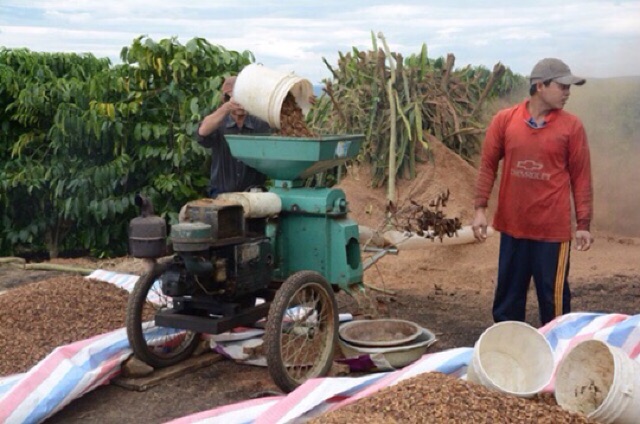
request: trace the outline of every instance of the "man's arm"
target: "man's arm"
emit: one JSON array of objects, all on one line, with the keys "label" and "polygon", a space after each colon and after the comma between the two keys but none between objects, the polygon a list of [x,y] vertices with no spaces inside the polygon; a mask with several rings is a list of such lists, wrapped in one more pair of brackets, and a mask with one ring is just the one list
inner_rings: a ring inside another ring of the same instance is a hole
[{"label": "man's arm", "polygon": [[475,190],[474,204],[475,212],[472,227],[475,238],[480,241],[484,241],[487,236],[487,232],[488,222],[486,216],[486,211],[488,204],[488,200],[491,193],[496,176],[499,163],[503,155],[503,144],[504,133],[502,121],[499,117],[495,117],[487,130],[482,149],[482,157]]},{"label": "man's arm", "polygon": [[199,127],[198,132],[199,137],[206,137],[213,133],[217,129],[221,126],[224,121],[225,117],[230,113],[233,107],[230,101],[223,104],[219,107],[213,112],[205,117],[202,121]]},{"label": "man's arm", "polygon": [[577,250],[588,251],[593,241],[593,237],[590,232],[590,225],[592,217],[593,207],[593,194],[591,170],[590,153],[585,130],[581,123],[577,123],[575,131],[571,134],[570,143],[569,160],[568,169],[570,174],[571,184],[574,200],[577,226],[575,238]]}]

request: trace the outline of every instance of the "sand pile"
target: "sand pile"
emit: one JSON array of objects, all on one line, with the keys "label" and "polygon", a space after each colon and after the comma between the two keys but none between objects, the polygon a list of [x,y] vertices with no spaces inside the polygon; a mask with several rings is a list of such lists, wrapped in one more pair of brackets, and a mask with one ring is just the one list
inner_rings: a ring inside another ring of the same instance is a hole
[{"label": "sand pile", "polygon": [[[473,198],[475,182],[477,171],[467,162],[440,142],[434,141],[430,143],[433,160],[417,164],[417,176],[414,180],[397,179],[397,203],[400,207],[408,205],[411,200],[426,206],[441,193],[449,190],[450,194],[448,203],[442,210],[448,218],[458,217],[464,225],[469,225],[473,217]],[[350,217],[362,225],[375,229],[381,228],[385,222],[385,214],[387,202],[387,187],[375,188],[370,187],[370,168],[366,165],[351,167],[347,175],[337,187],[344,189],[349,205]]]}]

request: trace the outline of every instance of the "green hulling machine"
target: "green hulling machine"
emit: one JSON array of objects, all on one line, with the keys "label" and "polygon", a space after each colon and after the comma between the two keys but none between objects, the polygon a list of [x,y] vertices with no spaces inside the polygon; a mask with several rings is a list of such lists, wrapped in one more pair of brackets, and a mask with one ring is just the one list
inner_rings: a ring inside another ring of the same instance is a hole
[{"label": "green hulling machine", "polygon": [[234,156],[273,179],[273,186],[268,191],[278,195],[282,203],[279,221],[267,223],[267,235],[273,240],[278,261],[274,271],[274,278],[283,280],[297,271],[308,270],[318,272],[332,285],[346,290],[353,284],[362,282],[362,270],[357,223],[347,217],[347,201],[343,190],[324,187],[307,188],[303,186],[305,179],[341,164],[359,152],[362,136],[333,136],[320,139],[249,136],[228,136],[229,145]]},{"label": "green hulling machine", "polygon": [[[236,199],[244,193],[223,194],[214,199],[202,199],[186,204],[181,213],[181,222],[173,225],[167,241],[165,221],[154,215],[150,201],[141,195],[136,199],[143,213],[130,222],[129,237],[131,255],[149,260],[149,270],[138,281],[130,297],[127,312],[127,332],[134,354],[153,367],[167,367],[192,355],[202,334],[218,334],[239,326],[265,326],[263,347],[272,379],[285,392],[291,391],[310,378],[326,375],[331,366],[338,335],[338,312],[334,293],[362,284],[363,272],[357,223],[348,218],[348,203],[342,189],[303,185],[307,178],[342,164],[359,152],[363,135],[323,136],[319,138],[282,137],[270,135],[227,135],[227,141],[234,156],[268,176],[273,183],[271,187],[249,195],[252,201],[264,201],[269,206],[250,213],[248,205]],[[167,245],[173,253],[167,256]]]}]

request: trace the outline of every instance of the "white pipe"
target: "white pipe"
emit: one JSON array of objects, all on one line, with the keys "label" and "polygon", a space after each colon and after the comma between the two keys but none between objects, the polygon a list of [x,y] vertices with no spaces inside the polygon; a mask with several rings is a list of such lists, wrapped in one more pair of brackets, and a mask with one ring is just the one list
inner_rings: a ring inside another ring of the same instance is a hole
[{"label": "white pipe", "polygon": [[[400,250],[405,250],[429,248],[435,246],[442,246],[466,244],[472,243],[476,241],[471,226],[464,226],[452,237],[444,236],[441,240],[438,236],[435,239],[431,236],[420,236],[415,233],[398,231],[394,230],[386,231],[383,235],[386,243],[390,245],[394,245]],[[495,231],[492,227],[487,227],[487,236],[493,235]]]},{"label": "white pipe", "polygon": [[385,245],[385,240],[383,236],[379,232],[374,230],[366,226],[360,225],[358,226],[359,236],[359,243],[364,246],[367,245],[367,246],[384,247]]},{"label": "white pipe", "polygon": [[244,210],[244,216],[247,218],[260,218],[273,216],[279,214],[282,208],[282,203],[280,198],[277,194],[268,192],[234,192],[230,193],[221,193],[215,198],[218,199],[236,203],[242,205]]}]

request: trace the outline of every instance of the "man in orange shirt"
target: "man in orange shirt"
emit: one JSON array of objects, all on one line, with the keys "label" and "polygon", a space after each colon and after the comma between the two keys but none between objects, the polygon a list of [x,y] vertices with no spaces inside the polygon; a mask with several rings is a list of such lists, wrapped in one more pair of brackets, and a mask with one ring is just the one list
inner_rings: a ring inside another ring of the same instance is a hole
[{"label": "man in orange shirt", "polygon": [[499,162],[503,162],[498,202],[493,224],[494,228],[501,233],[497,284],[493,307],[494,322],[510,320],[524,321],[528,288],[533,276],[538,298],[540,320],[543,325],[560,315],[570,312],[571,295],[567,279],[572,235],[571,220],[571,196],[574,201],[577,227],[575,234],[576,250],[587,251],[593,242],[590,227],[592,216],[592,184],[590,154],[585,131],[579,118],[563,110],[570,94],[571,84],[582,85],[586,79],[573,76],[568,66],[559,59],[545,58],[535,65],[530,76],[530,98],[519,104],[497,113],[487,130],[482,150],[482,158],[476,187],[473,229],[476,239],[483,242],[486,238],[488,200],[497,174]]}]

